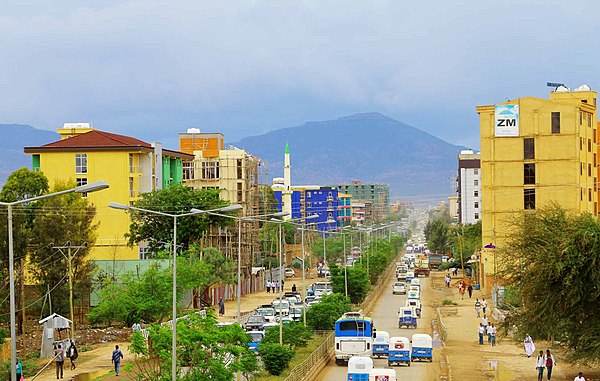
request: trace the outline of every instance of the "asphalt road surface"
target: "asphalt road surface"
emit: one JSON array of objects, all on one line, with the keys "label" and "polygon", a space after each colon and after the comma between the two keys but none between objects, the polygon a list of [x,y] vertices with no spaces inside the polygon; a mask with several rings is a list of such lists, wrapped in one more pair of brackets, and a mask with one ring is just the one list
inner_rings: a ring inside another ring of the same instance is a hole
[{"label": "asphalt road surface", "polygon": [[[435,318],[435,312],[431,305],[432,293],[430,279],[421,277],[421,284],[422,289],[421,298],[423,308],[422,315],[417,324],[417,329],[398,328],[398,309],[405,305],[406,295],[393,295],[391,286],[396,279],[390,278],[385,291],[380,298],[374,310],[371,314],[376,329],[386,331],[390,334],[390,337],[397,336],[404,336],[410,339],[414,333],[426,333],[432,335],[431,320]],[[394,366],[397,376],[397,380],[426,381],[439,380],[441,373],[440,363],[443,359],[439,349],[434,349],[433,362],[412,362],[411,366]],[[345,381],[347,376],[347,366],[336,366],[334,357],[315,380],[320,381]],[[387,358],[374,359],[374,368],[387,368]]]}]

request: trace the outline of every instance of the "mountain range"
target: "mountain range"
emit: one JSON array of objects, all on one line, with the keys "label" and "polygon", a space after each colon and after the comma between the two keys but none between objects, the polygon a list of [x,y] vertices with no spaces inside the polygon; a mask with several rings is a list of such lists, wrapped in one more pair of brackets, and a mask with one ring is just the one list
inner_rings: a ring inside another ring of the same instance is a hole
[{"label": "mountain range", "polygon": [[[319,185],[333,185],[359,180],[365,183],[375,182],[389,184],[392,198],[413,195],[426,196],[429,201],[441,200],[451,193],[451,183],[456,173],[458,153],[466,147],[453,145],[421,130],[378,113],[363,113],[326,121],[308,122],[299,126],[280,129],[257,136],[248,137],[230,144],[246,150],[267,164],[269,183],[273,177],[283,177],[283,163],[285,144],[290,144],[293,184]],[[31,167],[31,159],[23,153],[23,146],[39,146],[56,140],[60,137],[54,132],[36,129],[28,125],[0,124],[0,186],[11,172],[24,166]]]}]

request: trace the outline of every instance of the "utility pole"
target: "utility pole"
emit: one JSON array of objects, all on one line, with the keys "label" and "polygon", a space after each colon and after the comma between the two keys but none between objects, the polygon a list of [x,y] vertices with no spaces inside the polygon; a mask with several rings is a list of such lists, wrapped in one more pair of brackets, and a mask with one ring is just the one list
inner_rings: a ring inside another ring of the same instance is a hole
[{"label": "utility pole", "polygon": [[21,285],[21,295],[22,317],[22,327],[21,334],[24,336],[26,332],[26,317],[25,296],[24,277],[25,273],[24,270],[25,262],[25,258],[21,258],[21,267],[20,271]]},{"label": "utility pole", "polygon": [[[68,262],[69,291],[70,318],[72,323],[71,331],[71,335],[74,340],[75,336],[75,321],[74,317],[73,290],[73,280],[74,276],[72,264],[73,257],[79,252],[79,250],[87,247],[86,242],[82,245],[75,246],[70,244],[69,242],[63,246],[54,246],[53,248],[58,250]],[[67,250],[67,254],[62,250]],[[75,248],[75,252],[71,251]]]}]

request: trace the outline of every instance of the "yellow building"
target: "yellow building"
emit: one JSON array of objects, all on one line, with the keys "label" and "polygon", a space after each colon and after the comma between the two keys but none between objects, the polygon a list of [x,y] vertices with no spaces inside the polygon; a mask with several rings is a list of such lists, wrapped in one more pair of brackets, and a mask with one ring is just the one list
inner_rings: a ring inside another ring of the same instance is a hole
[{"label": "yellow building", "polygon": [[[481,190],[483,246],[491,244],[498,249],[503,248],[510,231],[509,219],[515,212],[537,209],[551,202],[555,202],[568,210],[597,214],[597,156],[598,150],[597,137],[597,94],[584,85],[573,92],[562,86],[550,94],[549,99],[525,97],[494,105],[476,107],[480,121],[482,190]],[[493,258],[484,254],[483,265],[487,274],[494,273]]]},{"label": "yellow building", "polygon": [[146,250],[144,246],[127,247],[124,234],[129,231],[130,222],[127,214],[107,207],[110,202],[129,204],[139,198],[140,194],[182,183],[182,174],[183,162],[192,160],[194,156],[179,152],[163,149],[161,144],[156,142],[151,144],[131,137],[96,130],[87,123],[66,123],[63,128],[57,130],[62,139],[39,147],[25,147],[25,153],[32,155],[32,168],[43,172],[48,179],[51,187],[57,182],[70,180],[82,185],[104,179],[110,186],[108,189],[87,195],[89,202],[96,206],[96,220],[99,224],[96,243],[90,254],[90,259],[105,260],[120,260],[145,259]]}]

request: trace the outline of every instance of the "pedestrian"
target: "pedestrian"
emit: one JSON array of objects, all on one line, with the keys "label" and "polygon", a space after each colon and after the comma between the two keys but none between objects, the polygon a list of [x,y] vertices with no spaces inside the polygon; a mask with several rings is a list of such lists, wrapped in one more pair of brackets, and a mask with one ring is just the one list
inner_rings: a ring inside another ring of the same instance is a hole
[{"label": "pedestrian", "polygon": [[540,350],[536,360],[536,368],[538,371],[538,381],[542,381],[543,379],[543,374],[545,366],[545,357],[543,351]]},{"label": "pedestrian", "polygon": [[552,354],[551,354],[549,348],[546,352],[545,360],[547,372],[547,380],[549,381],[551,380],[552,370],[553,368],[556,364],[556,362]]},{"label": "pedestrian", "polygon": [[574,381],[586,381],[584,376],[582,372],[579,372],[577,377],[574,378]]},{"label": "pedestrian", "polygon": [[297,292],[297,288],[295,284],[293,284],[291,290],[293,292]]},{"label": "pedestrian", "polygon": [[58,344],[57,348],[54,350],[56,365],[56,377],[57,379],[61,378],[62,380],[63,376],[64,352],[64,351],[61,344]]},{"label": "pedestrian", "polygon": [[283,292],[284,288],[284,283],[285,283],[283,279],[281,281],[281,289]]},{"label": "pedestrian", "polygon": [[[75,362],[78,357],[78,350],[74,343],[72,339],[70,341],[70,345],[68,349],[68,356],[71,362],[71,370],[73,370],[77,367]],[[141,328],[142,327],[138,328],[141,329]]]},{"label": "pedestrian", "polygon": [[481,322],[479,328],[478,326],[479,341],[479,345],[483,345],[483,337],[485,333],[485,328],[484,328],[482,323]]},{"label": "pedestrian", "polygon": [[265,283],[266,292],[269,293],[270,293],[270,281],[267,280]]},{"label": "pedestrian", "polygon": [[488,341],[491,345],[492,347],[495,346],[496,335],[496,331],[497,329],[492,322],[490,324],[487,330],[488,334]]},{"label": "pedestrian", "polygon": [[478,319],[480,316],[481,303],[478,299],[477,297],[475,304],[475,307],[477,314]]},{"label": "pedestrian", "polygon": [[468,290],[469,298],[473,297],[472,296],[473,289],[472,285],[469,285],[467,289]]},{"label": "pedestrian", "polygon": [[524,340],[524,347],[528,358],[532,356],[532,355],[535,351],[535,345],[533,340],[530,335],[527,334],[525,339]]},{"label": "pedestrian", "polygon": [[486,313],[487,303],[485,299],[486,298],[483,298],[481,304],[482,310],[484,314]]},{"label": "pedestrian", "polygon": [[22,365],[18,357],[16,359],[16,379],[17,381],[21,381],[25,378],[23,376]]},{"label": "pedestrian", "polygon": [[481,319],[481,323],[483,326],[485,330],[487,330],[488,320],[488,319],[485,314],[484,314],[482,318]]},{"label": "pedestrian", "polygon": [[462,284],[459,287],[459,292],[461,296],[461,300],[464,300],[464,297],[465,289]]},{"label": "pedestrian", "polygon": [[115,345],[115,349],[112,353],[112,360],[111,358],[115,370],[116,376],[119,376],[120,364],[122,358],[124,357],[118,345]]},{"label": "pedestrian", "polygon": [[449,288],[450,286],[451,278],[449,273],[445,275],[445,282],[447,287]]},{"label": "pedestrian", "polygon": [[218,303],[219,309],[219,316],[223,316],[225,312],[225,307],[224,302],[222,297],[221,297]]}]

